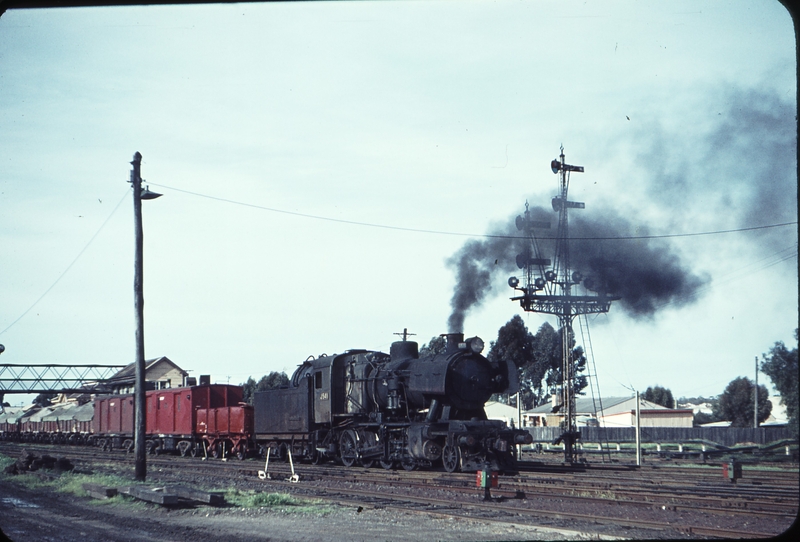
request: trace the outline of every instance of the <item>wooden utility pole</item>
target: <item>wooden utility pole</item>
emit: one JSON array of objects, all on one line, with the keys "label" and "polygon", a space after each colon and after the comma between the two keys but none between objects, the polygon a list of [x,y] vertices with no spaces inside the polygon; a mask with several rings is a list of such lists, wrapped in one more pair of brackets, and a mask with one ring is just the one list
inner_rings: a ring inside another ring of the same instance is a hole
[{"label": "wooden utility pole", "polygon": [[759,428],[758,419],[758,358],[756,355],[755,360],[755,375],[754,398],[754,428]]},{"label": "wooden utility pole", "polygon": [[635,433],[636,457],[636,465],[641,467],[642,461],[641,436],[641,424],[640,401],[640,395],[638,391],[636,391],[635,400],[636,400],[635,411],[636,422]]},{"label": "wooden utility pole", "polygon": [[142,155],[136,151],[132,162],[131,181],[133,193],[135,228],[135,253],[134,286],[136,329],[135,336],[135,423],[134,439],[135,459],[135,480],[140,481],[146,481],[145,416],[145,378],[143,300],[143,232],[141,202],[141,177],[140,170]]}]

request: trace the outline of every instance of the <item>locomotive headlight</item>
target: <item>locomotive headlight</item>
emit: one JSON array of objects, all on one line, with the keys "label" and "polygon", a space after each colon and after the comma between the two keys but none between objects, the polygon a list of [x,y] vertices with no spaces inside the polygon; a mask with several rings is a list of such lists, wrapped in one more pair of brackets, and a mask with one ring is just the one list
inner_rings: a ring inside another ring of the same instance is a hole
[{"label": "locomotive headlight", "polygon": [[478,354],[482,352],[484,348],[484,341],[478,337],[474,337],[467,340],[467,342],[470,349],[473,353]]}]

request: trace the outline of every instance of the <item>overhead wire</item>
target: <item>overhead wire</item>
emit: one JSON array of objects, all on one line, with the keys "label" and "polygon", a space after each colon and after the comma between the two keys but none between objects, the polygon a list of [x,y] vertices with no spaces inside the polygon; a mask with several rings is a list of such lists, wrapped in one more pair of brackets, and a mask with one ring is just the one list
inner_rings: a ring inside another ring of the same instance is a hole
[{"label": "overhead wire", "polygon": [[128,194],[128,189],[109,215],[72,261],[41,296],[26,310],[16,319],[4,329],[0,332],[0,336],[4,333],[18,322],[34,308],[58,283],[67,273],[84,253],[96,238],[113,216],[126,198]]},{"label": "overhead wire", "polygon": [[[418,233],[467,237],[496,238],[527,238],[522,236],[491,234],[480,234],[405,227],[349,220],[291,211],[219,197],[156,183],[149,183],[155,186],[208,199],[272,212],[313,219],[360,226]],[[623,240],[673,238],[725,234],[731,233],[752,231],[796,225],[798,221],[787,222],[742,228],[723,230],[656,235],[601,237],[572,237],[568,240]],[[73,260],[46,291],[25,311],[16,319],[0,332],[0,336],[17,323],[44,298],[67,273],[83,254],[115,213],[127,195],[127,191],[107,218]],[[758,270],[777,264],[797,256],[796,251],[782,259],[768,264]]]},{"label": "overhead wire", "polygon": [[[457,232],[416,228],[342,219],[292,211],[215,196],[155,183],[148,183],[151,185],[203,198],[272,212],[313,219],[352,225],[418,233],[467,237],[510,239],[526,239],[526,236],[494,234],[482,234],[463,232]],[[767,229],[797,225],[798,220],[780,223],[723,230],[655,235],[623,236],[606,237],[602,236],[570,237],[568,241],[589,240],[630,240],[703,236],[762,230]],[[557,238],[554,237],[538,237],[544,240]]]}]

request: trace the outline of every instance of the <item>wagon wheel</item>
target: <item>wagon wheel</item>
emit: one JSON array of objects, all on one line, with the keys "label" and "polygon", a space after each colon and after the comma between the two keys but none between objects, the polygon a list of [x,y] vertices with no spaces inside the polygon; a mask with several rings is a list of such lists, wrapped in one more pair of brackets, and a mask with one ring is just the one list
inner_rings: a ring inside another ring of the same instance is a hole
[{"label": "wagon wheel", "polygon": [[311,460],[312,464],[317,465],[323,463],[325,459],[323,454],[318,451],[319,450],[313,449],[311,456]]},{"label": "wagon wheel", "polygon": [[408,471],[412,471],[417,467],[416,463],[414,459],[409,457],[407,457],[401,460],[401,464],[404,470]]},{"label": "wagon wheel", "polygon": [[188,441],[182,441],[178,443],[178,449],[181,457],[185,457],[186,456],[188,451],[192,444]]},{"label": "wagon wheel", "polygon": [[357,445],[355,435],[352,430],[345,430],[340,437],[340,444],[339,451],[342,462],[345,466],[350,467],[354,465],[357,459]]},{"label": "wagon wheel", "polygon": [[358,462],[365,468],[370,468],[374,465],[375,461],[376,460],[370,459],[362,459]]},{"label": "wagon wheel", "polygon": [[461,455],[460,448],[456,445],[446,444],[442,451],[442,459],[444,468],[448,472],[454,472],[459,469],[461,461]]},{"label": "wagon wheel", "polygon": [[387,470],[391,470],[395,467],[394,461],[390,460],[379,459],[379,463],[381,467]]},{"label": "wagon wheel", "polygon": [[236,451],[236,455],[237,459],[242,460],[246,459],[247,453],[246,445],[245,443],[241,443],[237,446]]},{"label": "wagon wheel", "polygon": [[202,446],[201,448],[200,443],[195,443],[190,447],[189,452],[192,458],[193,457],[197,457],[197,455],[201,452]]},{"label": "wagon wheel", "polygon": [[220,458],[222,454],[221,443],[219,441],[210,446],[210,454],[212,458],[216,459]]}]

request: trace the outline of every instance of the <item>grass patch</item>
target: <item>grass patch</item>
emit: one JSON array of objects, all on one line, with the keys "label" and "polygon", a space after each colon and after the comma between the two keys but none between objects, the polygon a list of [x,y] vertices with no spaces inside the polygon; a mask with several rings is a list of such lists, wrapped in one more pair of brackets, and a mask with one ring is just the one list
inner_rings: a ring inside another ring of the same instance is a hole
[{"label": "grass patch", "polygon": [[319,500],[301,499],[285,493],[270,493],[250,491],[242,491],[235,489],[225,490],[225,501],[234,507],[247,508],[266,508],[277,511],[283,512],[304,514],[325,515],[329,514],[333,508],[329,505]]},{"label": "grass patch", "polygon": [[[11,483],[31,489],[44,489],[84,497],[88,495],[82,485],[88,483],[110,487],[119,487],[135,485],[130,479],[115,475],[101,474],[89,474],[65,472],[60,475],[50,477],[51,471],[47,470],[42,470],[23,474],[13,475],[0,473],[0,480]],[[124,495],[118,495],[112,499],[99,500],[93,499],[88,502],[94,505],[98,504],[107,505],[123,505],[146,508],[146,504]],[[0,454],[0,471],[7,466],[15,463],[16,459]]]},{"label": "grass patch", "polygon": [[16,459],[15,459],[3,454],[0,454],[0,472],[8,466],[16,462]]},{"label": "grass patch", "polygon": [[119,476],[100,474],[78,474],[67,472],[52,481],[54,489],[59,492],[66,493],[71,493],[80,496],[85,496],[86,493],[82,485],[88,483],[100,485],[107,487],[118,487],[135,485],[130,480]]}]

